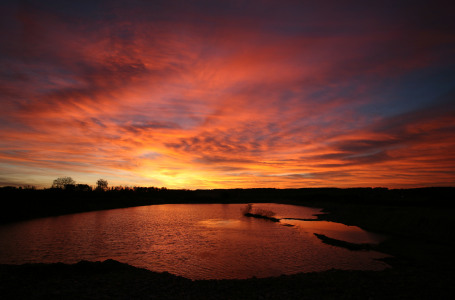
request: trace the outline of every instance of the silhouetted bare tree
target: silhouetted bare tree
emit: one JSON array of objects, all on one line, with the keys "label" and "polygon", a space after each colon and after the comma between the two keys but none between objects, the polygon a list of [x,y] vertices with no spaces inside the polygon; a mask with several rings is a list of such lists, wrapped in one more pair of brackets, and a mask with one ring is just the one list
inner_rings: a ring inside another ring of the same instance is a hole
[{"label": "silhouetted bare tree", "polygon": [[77,183],[70,177],[59,177],[53,181],[52,188],[57,188],[64,189],[68,186],[73,186]]},{"label": "silhouetted bare tree", "polygon": [[100,178],[97,182],[97,186],[96,189],[99,190],[107,190],[108,188],[108,184],[107,180],[101,179]]}]

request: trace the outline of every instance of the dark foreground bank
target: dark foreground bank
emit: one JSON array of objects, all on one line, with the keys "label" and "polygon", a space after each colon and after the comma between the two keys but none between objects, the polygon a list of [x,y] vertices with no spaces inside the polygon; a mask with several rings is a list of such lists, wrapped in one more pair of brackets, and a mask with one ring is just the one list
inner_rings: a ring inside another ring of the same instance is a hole
[{"label": "dark foreground bank", "polygon": [[333,270],[324,272],[300,274],[261,279],[193,281],[165,273],[157,273],[137,268],[111,260],[101,262],[81,262],[73,265],[57,264],[39,264],[15,266],[7,265],[0,266],[0,298],[5,299],[200,299],[432,299],[453,299],[454,292],[452,276],[453,270],[440,270],[436,275],[428,269],[415,267],[397,267],[380,272],[366,271],[343,271]]}]

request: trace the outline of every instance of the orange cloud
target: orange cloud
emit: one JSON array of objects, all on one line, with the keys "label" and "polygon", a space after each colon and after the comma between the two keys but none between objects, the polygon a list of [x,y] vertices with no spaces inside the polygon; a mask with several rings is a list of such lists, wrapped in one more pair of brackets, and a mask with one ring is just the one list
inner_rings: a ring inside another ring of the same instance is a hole
[{"label": "orange cloud", "polygon": [[[47,187],[56,176],[70,175],[80,182],[94,183],[98,177],[107,178],[113,184],[167,186],[173,188],[288,187],[331,186],[378,186],[401,187],[432,185],[453,185],[455,162],[453,90],[449,90],[455,74],[446,67],[455,63],[448,50],[453,48],[453,33],[444,27],[415,25],[407,18],[384,21],[386,14],[358,8],[368,14],[356,19],[344,8],[305,7],[310,11],[304,19],[296,10],[304,8],[269,3],[258,11],[247,5],[231,16],[233,6],[190,4],[175,9],[164,5],[159,8],[106,5],[104,12],[95,12],[79,3],[73,12],[58,7],[51,9],[44,3],[33,7],[25,5],[12,9],[7,7],[10,44],[1,43],[0,60],[6,67],[0,75],[0,89],[3,112],[0,117],[0,184],[34,184]],[[432,18],[418,8],[424,21]]]}]

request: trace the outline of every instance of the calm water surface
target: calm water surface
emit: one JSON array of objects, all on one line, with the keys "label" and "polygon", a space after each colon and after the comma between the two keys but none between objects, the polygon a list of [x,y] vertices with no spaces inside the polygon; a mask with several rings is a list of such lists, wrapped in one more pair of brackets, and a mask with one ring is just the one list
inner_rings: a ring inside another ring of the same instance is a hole
[{"label": "calm water surface", "polygon": [[[386,257],[387,255],[371,251],[353,251],[324,244],[312,233],[321,233],[333,238],[362,243],[379,243],[382,237],[362,230],[358,227],[322,221],[283,220],[277,223],[261,219],[244,217],[241,212],[245,204],[169,204],[100,211],[40,219],[0,226],[0,263],[18,264],[36,262],[50,263],[55,262],[75,263],[81,260],[95,261],[113,259],[136,266],[159,272],[163,271],[193,279],[222,279],[278,276],[282,274],[327,270],[333,268],[344,269],[381,270],[388,266],[384,263],[374,259]],[[279,204],[254,204],[254,208],[273,210],[278,218],[315,219],[314,214],[320,213],[321,209]]]}]

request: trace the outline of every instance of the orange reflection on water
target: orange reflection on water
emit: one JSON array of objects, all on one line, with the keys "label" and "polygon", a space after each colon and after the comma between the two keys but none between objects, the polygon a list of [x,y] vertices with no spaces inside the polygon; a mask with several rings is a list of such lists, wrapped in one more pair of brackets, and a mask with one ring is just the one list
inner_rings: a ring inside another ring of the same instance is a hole
[{"label": "orange reflection on water", "polygon": [[363,243],[376,244],[384,240],[385,236],[374,233],[368,232],[356,226],[351,226],[340,223],[333,222],[327,221],[313,221],[291,220],[284,221],[289,224],[293,225],[301,231],[308,233],[314,233],[323,234],[329,237],[353,243]]},{"label": "orange reflection on water", "polygon": [[[18,264],[30,262],[50,263],[55,262],[75,263],[81,260],[94,261],[112,259],[154,271],[171,273],[193,279],[225,279],[278,276],[282,274],[321,271],[334,268],[343,269],[381,270],[387,267],[385,263],[375,260],[386,255],[371,251],[359,251],[355,252],[322,243],[313,233],[323,233],[332,238],[341,238],[348,241],[353,237],[362,237],[362,242],[373,237],[358,228],[330,222],[287,220],[276,222],[242,216],[241,212],[245,204],[189,204],[187,205],[159,205],[91,212],[36,220],[0,226],[0,263],[9,263]],[[307,218],[321,210],[282,204],[254,204],[254,207],[272,210],[282,217]],[[289,228],[286,223],[296,225]]]}]

